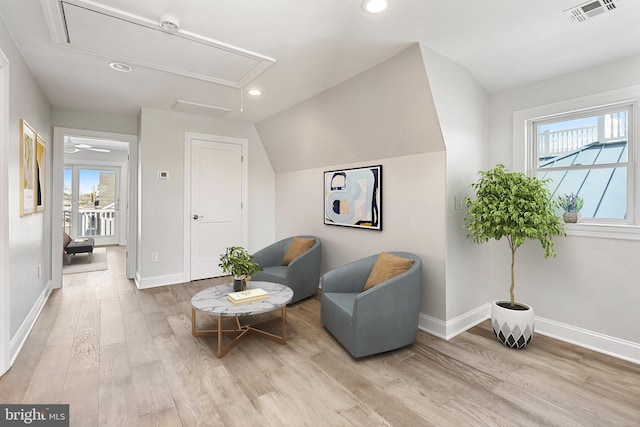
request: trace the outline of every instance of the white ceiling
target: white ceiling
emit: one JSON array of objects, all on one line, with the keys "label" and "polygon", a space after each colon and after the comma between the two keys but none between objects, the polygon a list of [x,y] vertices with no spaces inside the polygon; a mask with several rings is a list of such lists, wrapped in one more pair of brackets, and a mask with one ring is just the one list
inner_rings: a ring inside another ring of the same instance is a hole
[{"label": "white ceiling", "polygon": [[[31,70],[54,106],[136,116],[142,106],[167,109],[188,105],[192,110],[201,104],[216,108],[203,108],[216,116],[251,122],[257,122],[331,87],[387,59],[416,42],[420,42],[466,67],[489,93],[495,92],[640,54],[640,0],[618,0],[618,9],[579,23],[572,23],[562,11],[585,2],[578,0],[438,0],[392,0],[388,10],[378,15],[364,15],[358,0],[64,0],[77,17],[69,34],[81,43],[59,43],[61,34],[55,30],[56,10],[60,10],[59,0],[1,0],[0,13]],[[151,28],[162,14],[174,15],[181,22],[180,32],[173,36]],[[135,69],[129,73],[114,72],[107,64],[115,60],[127,62]],[[111,13],[119,19],[104,18],[88,21],[90,14],[77,6]],[[244,96],[241,104],[240,87],[260,87],[264,94],[258,98]],[[203,76],[221,75],[228,83],[207,81]]]},{"label": "white ceiling", "polygon": [[64,147],[65,157],[77,153],[84,151],[91,151],[103,154],[108,154],[114,151],[129,152],[129,144],[126,142],[97,138],[93,138],[73,136],[65,136]]}]

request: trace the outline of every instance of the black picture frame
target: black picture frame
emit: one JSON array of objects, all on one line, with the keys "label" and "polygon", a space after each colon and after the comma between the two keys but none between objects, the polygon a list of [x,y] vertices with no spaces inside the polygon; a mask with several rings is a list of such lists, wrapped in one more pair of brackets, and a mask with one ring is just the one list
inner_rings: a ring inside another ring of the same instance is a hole
[{"label": "black picture frame", "polygon": [[382,165],[324,171],[324,224],[381,231],[382,227]]}]

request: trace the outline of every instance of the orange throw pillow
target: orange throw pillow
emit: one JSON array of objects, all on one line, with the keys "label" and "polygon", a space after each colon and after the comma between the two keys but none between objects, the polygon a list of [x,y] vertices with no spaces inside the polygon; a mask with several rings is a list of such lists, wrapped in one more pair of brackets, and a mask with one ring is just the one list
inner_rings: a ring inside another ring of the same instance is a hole
[{"label": "orange throw pillow", "polygon": [[285,255],[282,261],[282,265],[287,266],[296,258],[309,249],[315,244],[315,238],[305,238],[293,237],[291,242]]},{"label": "orange throw pillow", "polygon": [[407,271],[414,262],[414,260],[400,257],[385,252],[381,252],[377,258],[366,282],[364,289],[365,291],[373,287],[391,279]]}]

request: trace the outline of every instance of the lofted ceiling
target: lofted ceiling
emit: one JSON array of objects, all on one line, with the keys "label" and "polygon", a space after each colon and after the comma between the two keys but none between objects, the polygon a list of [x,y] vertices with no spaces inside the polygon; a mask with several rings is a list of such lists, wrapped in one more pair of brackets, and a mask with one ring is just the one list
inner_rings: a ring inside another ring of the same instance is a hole
[{"label": "lofted ceiling", "polygon": [[[0,1],[0,14],[36,79],[54,106],[100,112],[137,116],[141,106],[182,110],[256,123],[342,82],[382,62],[418,41],[466,67],[488,93],[492,93],[640,54],[640,0],[612,0],[617,9],[584,20],[570,19],[564,11],[586,2],[578,0],[543,0],[529,1],[495,0],[477,1],[391,0],[389,10],[375,16],[363,13],[359,0],[36,0],[4,1]],[[168,14],[180,22],[176,32],[163,30],[157,22]],[[112,62],[124,62],[133,68],[131,72],[118,72],[107,66]],[[245,90],[258,87],[263,93],[261,97],[250,97]]]}]

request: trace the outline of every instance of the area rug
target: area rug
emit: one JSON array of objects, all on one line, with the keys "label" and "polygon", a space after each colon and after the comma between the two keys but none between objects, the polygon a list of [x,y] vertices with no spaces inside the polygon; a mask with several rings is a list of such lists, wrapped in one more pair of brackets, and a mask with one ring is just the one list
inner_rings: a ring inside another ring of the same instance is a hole
[{"label": "area rug", "polygon": [[81,254],[66,256],[65,257],[63,265],[63,274],[69,274],[105,270],[108,268],[107,259],[106,248],[94,248],[94,249],[90,263],[88,254]]}]

